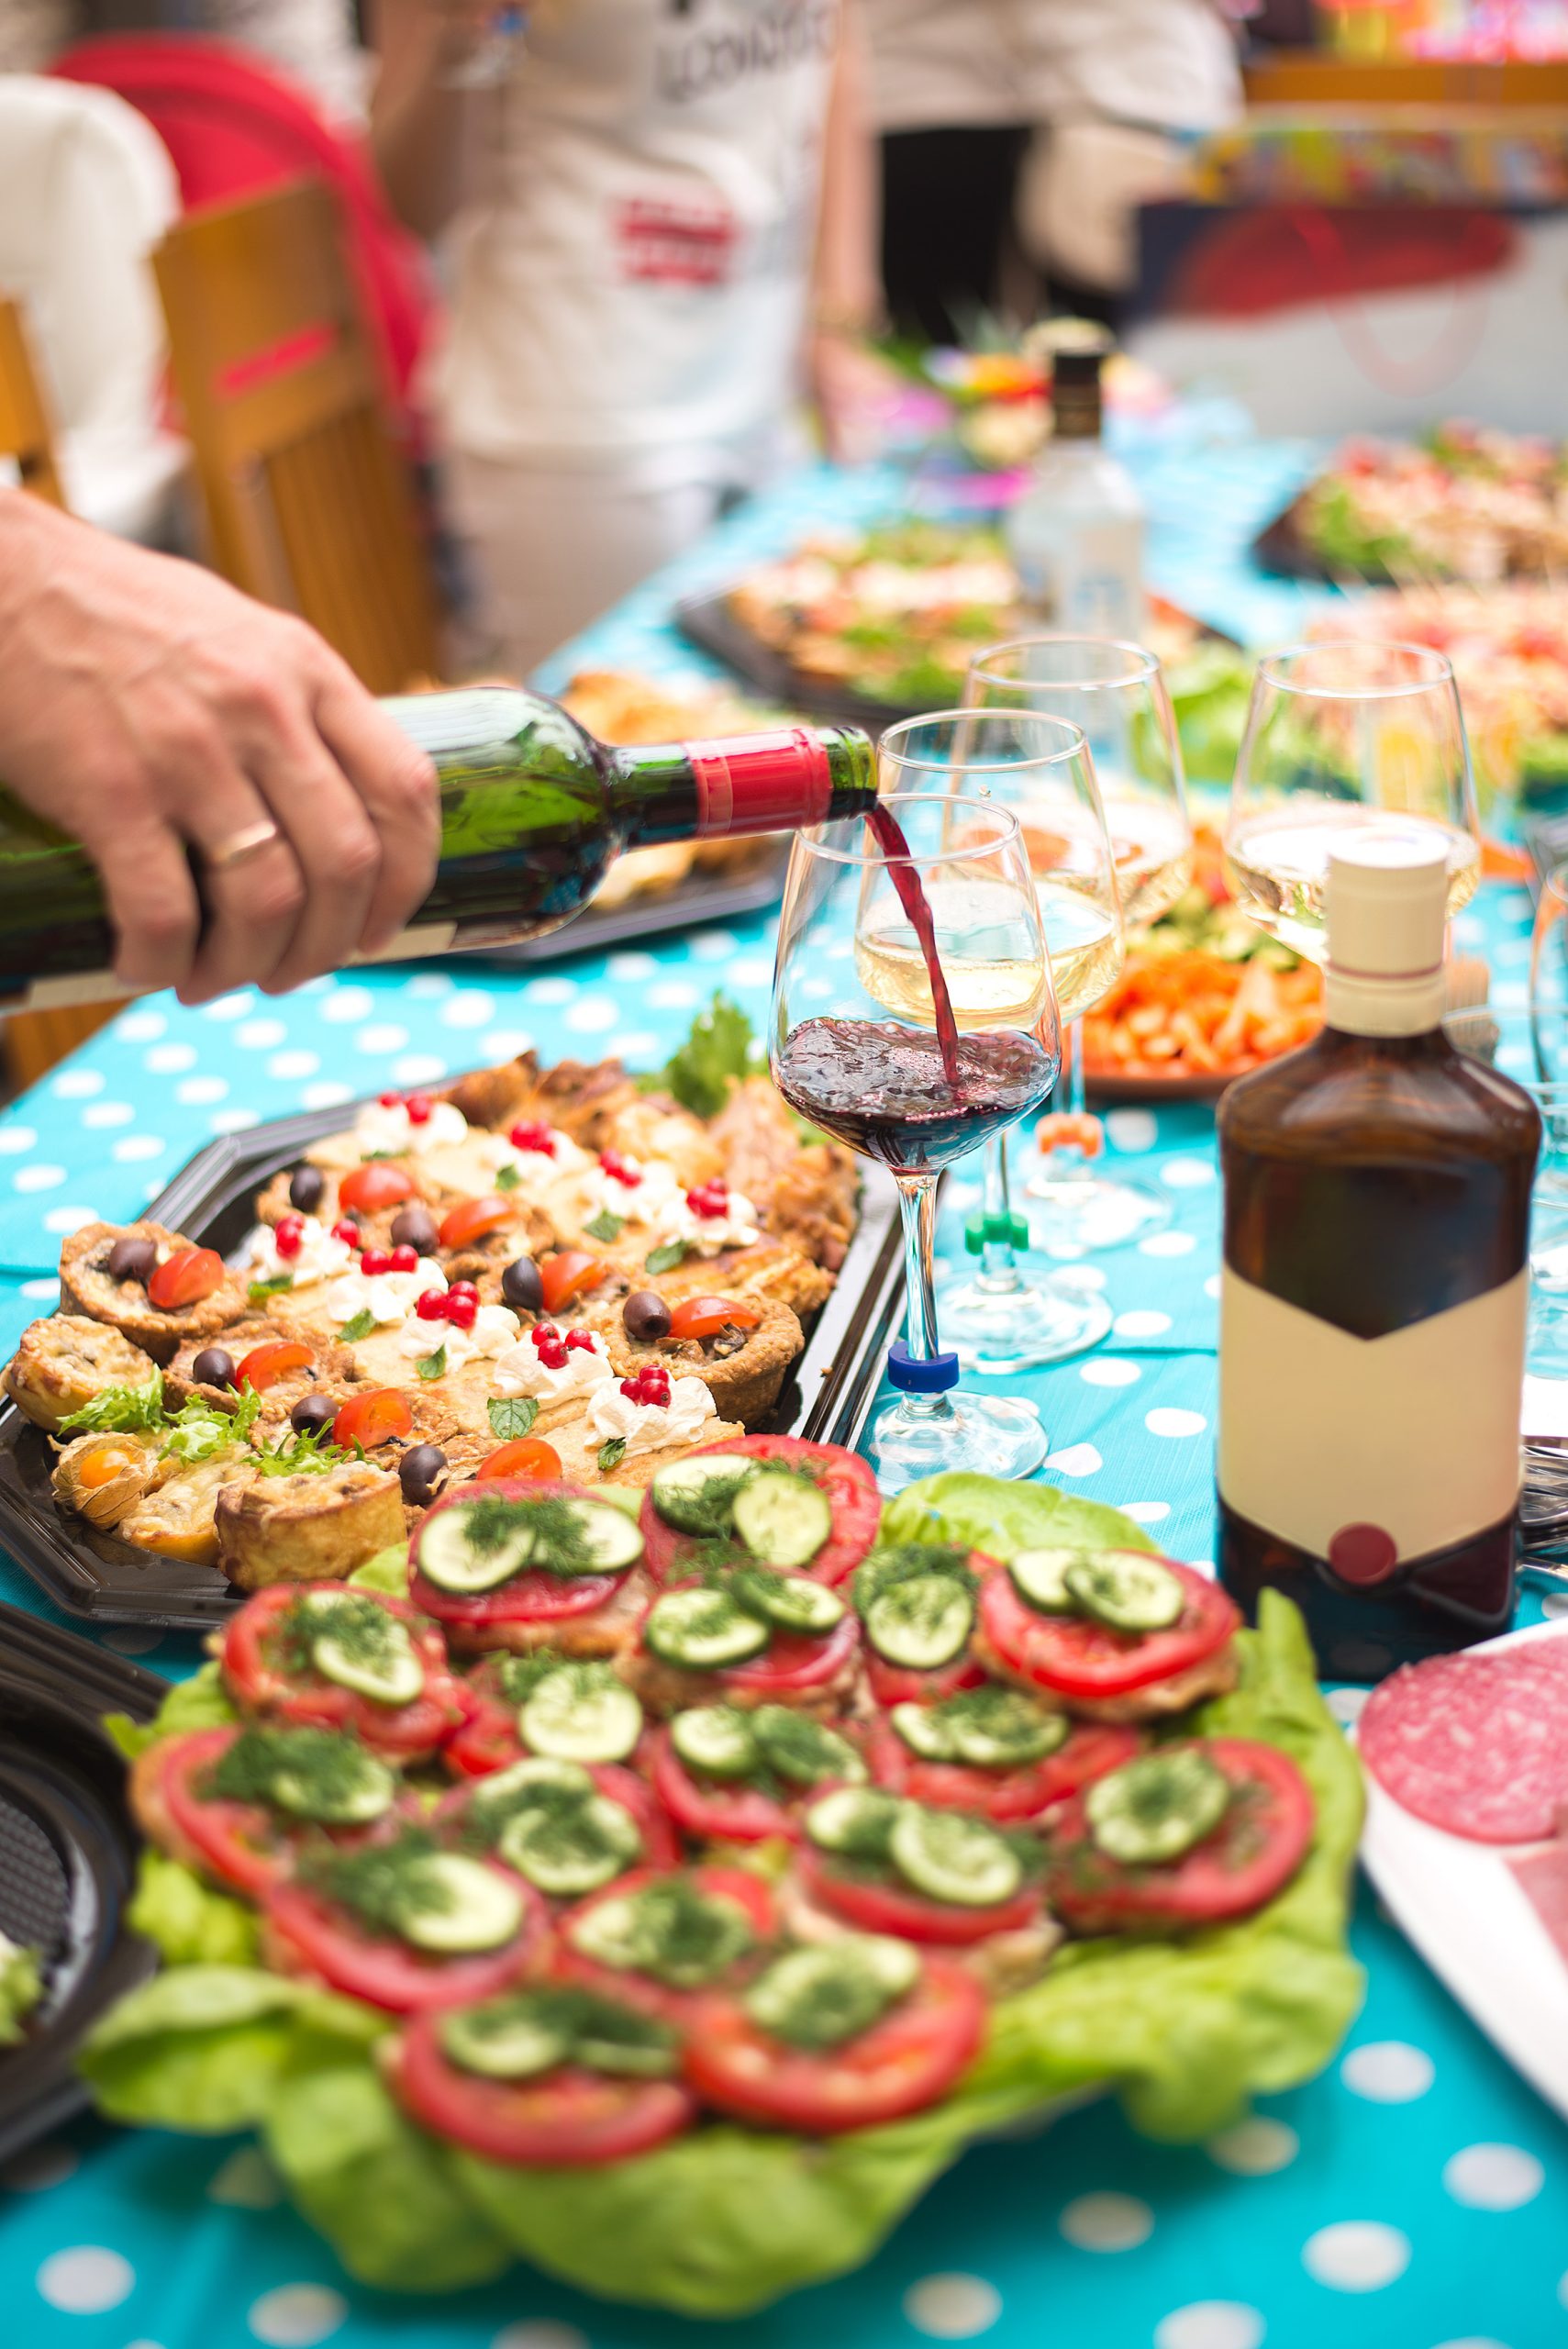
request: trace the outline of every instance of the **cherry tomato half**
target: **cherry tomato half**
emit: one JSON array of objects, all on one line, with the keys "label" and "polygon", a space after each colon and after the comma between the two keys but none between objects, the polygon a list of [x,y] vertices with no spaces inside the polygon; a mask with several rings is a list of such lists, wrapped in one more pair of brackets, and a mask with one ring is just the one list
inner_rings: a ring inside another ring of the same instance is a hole
[{"label": "cherry tomato half", "polygon": [[242,1389],[248,1385],[258,1393],[263,1392],[281,1377],[295,1370],[309,1367],[313,1360],[313,1349],[300,1341],[275,1341],[264,1342],[250,1350],[239,1362],[236,1375],[238,1386]]},{"label": "cherry tomato half", "polygon": [[160,1309],[173,1310],[189,1307],[208,1297],[221,1286],[226,1275],[222,1259],[215,1250],[190,1246],[174,1252],[152,1271],[146,1285],[149,1301]]},{"label": "cherry tomato half", "polygon": [[607,1260],[583,1251],[568,1250],[546,1257],[539,1266],[544,1312],[553,1317],[562,1306],[599,1282],[612,1269]]},{"label": "cherry tomato half", "polygon": [[1169,1629],[1142,1634],[1122,1633],[1084,1616],[1042,1614],[1020,1597],[1006,1567],[998,1564],[983,1579],[978,1604],[978,1630],[1003,1665],[1073,1703],[1116,1698],[1188,1671],[1221,1650],[1240,1624],[1240,1613],[1223,1589],[1184,1564],[1163,1558],[1160,1563],[1181,1582],[1187,1599],[1183,1613]]},{"label": "cherry tomato half", "polygon": [[369,1452],[390,1441],[408,1435],[413,1430],[412,1412],[406,1397],[395,1388],[373,1389],[353,1397],[340,1408],[333,1422],[332,1442],[339,1447],[351,1450],[356,1442]]},{"label": "cherry tomato half", "polygon": [[716,1334],[728,1325],[746,1330],[759,1326],[762,1317],[757,1310],[740,1302],[713,1295],[692,1298],[674,1308],[668,1335],[673,1340],[700,1339]]},{"label": "cherry tomato half", "polygon": [[537,2079],[515,2082],[480,2078],[453,2065],[442,2051],[434,2017],[419,2017],[408,2026],[388,2072],[392,2091],[416,2123],[484,2158],[507,2164],[583,2166],[617,2161],[649,2150],[680,2132],[696,2115],[692,2094],[674,2081],[616,2079],[567,2065]]},{"label": "cherry tomato half", "polygon": [[416,1185],[407,1171],[389,1163],[373,1161],[351,1170],[339,1183],[339,1199],[341,1208],[373,1213],[413,1197]]},{"label": "cherry tomato half", "polygon": [[462,1201],[449,1210],[440,1222],[438,1235],[439,1246],[450,1250],[462,1250],[504,1228],[514,1219],[517,1210],[514,1205],[500,1194],[491,1194]]},{"label": "cherry tomato half", "polygon": [[563,1474],[562,1464],[557,1452],[542,1439],[528,1437],[508,1442],[488,1455],[474,1472],[473,1482],[513,1477],[533,1481],[558,1481]]}]

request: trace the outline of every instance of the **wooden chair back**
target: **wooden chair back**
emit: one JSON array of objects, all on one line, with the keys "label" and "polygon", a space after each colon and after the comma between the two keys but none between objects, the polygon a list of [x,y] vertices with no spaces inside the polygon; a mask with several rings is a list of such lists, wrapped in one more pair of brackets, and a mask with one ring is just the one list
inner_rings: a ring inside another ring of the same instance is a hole
[{"label": "wooden chair back", "polygon": [[217,567],[251,596],[300,613],[339,651],[371,691],[387,693],[438,672],[436,607],[408,471],[387,425],[384,384],[345,255],[336,201],[324,183],[307,180],[188,216],[171,231],[154,257],[176,385],[183,409]]},{"label": "wooden chair back", "polygon": [[51,422],[20,306],[16,301],[0,295],[0,457],[15,461],[22,487],[61,507],[65,504],[54,455]]}]

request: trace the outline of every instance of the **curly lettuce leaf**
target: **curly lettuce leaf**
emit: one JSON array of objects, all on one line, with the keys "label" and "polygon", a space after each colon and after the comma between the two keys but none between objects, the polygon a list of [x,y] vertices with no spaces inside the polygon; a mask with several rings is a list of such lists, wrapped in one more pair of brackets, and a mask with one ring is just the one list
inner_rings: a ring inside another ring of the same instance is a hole
[{"label": "curly lettuce leaf", "polygon": [[257,1914],[243,1902],[211,1888],[183,1864],[149,1846],[139,1856],[136,1890],[127,1913],[132,1928],[154,1943],[168,1965],[185,1966],[208,1964],[248,1965],[255,1963],[259,1943]]},{"label": "curly lettuce leaf", "polygon": [[0,1932],[0,2047],[16,2043],[22,2036],[22,2026],[38,2004],[43,1992],[39,1951],[17,1943]]},{"label": "curly lettuce leaf", "polygon": [[879,1538],[883,1543],[956,1543],[1006,1560],[1031,1548],[1156,1548],[1142,1528],[1118,1509],[1073,1496],[1048,1484],[1014,1482],[956,1470],[916,1482],[884,1507]]},{"label": "curly lettuce leaf", "polygon": [[144,1724],[134,1721],[128,1714],[115,1713],[104,1717],[103,1726],[117,1748],[128,1761],[134,1761],[151,1746],[164,1739],[195,1731],[234,1723],[239,1718],[225,1690],[218,1663],[208,1660],[187,1680],[171,1687],[152,1721]]},{"label": "curly lettuce leaf", "polygon": [[402,1598],[408,1596],[410,1567],[408,1544],[400,1542],[376,1553],[350,1573],[347,1578],[351,1586],[372,1589]]},{"label": "curly lettuce leaf", "polygon": [[753,1030],[748,1015],[721,991],[716,991],[707,1008],[695,1016],[687,1038],[664,1067],[663,1081],[671,1095],[695,1115],[705,1119],[718,1114],[728,1099],[731,1081],[742,1079],[753,1068]]},{"label": "curly lettuce leaf", "polygon": [[79,2066],[104,2113],[121,2121],[168,2126],[198,2132],[227,2131],[261,2121],[290,2047],[296,2009],[312,1995],[305,1986],[249,1965],[188,1964],[161,1974],[117,2003],[95,2027],[78,2057]]}]

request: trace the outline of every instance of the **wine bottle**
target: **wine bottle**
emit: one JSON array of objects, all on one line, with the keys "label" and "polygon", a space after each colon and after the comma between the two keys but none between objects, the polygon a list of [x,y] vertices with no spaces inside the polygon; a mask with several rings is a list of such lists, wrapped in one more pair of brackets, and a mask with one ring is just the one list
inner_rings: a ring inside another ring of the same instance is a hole
[{"label": "wine bottle", "polygon": [[1006,536],[1026,600],[1042,625],[1052,629],[1136,641],[1144,634],[1143,507],[1127,467],[1102,444],[1101,367],[1113,346],[1108,332],[1092,322],[1062,318],[1035,331],[1030,347],[1051,357],[1053,430],[1035,463],[1030,485],[1012,511]]},{"label": "wine bottle", "polygon": [[[619,748],[600,743],[559,706],[527,690],[487,685],[386,700],[382,706],[432,758],[439,783],[441,841],[436,882],[411,924],[377,960],[393,960],[507,944],[561,927],[584,906],[612,858],[627,847],[788,829],[863,812],[876,803],[873,746],[857,729],[786,726],[743,736],[652,747]],[[111,975],[115,943],[97,872],[83,849],[0,790],[0,1012],[101,1000],[121,993]]]},{"label": "wine bottle", "polygon": [[1250,1611],[1265,1586],[1285,1590],[1304,1611],[1324,1672],[1337,1677],[1374,1680],[1396,1664],[1495,1635],[1513,1614],[1530,1191],[1542,1129],[1530,1096],[1490,1066],[1454,1049],[1443,1033],[1442,945],[1449,865],[1442,837],[1337,841],[1328,865],[1326,1026],[1313,1044],[1233,1084],[1218,1114],[1224,1194],[1218,1461],[1221,1580]]}]

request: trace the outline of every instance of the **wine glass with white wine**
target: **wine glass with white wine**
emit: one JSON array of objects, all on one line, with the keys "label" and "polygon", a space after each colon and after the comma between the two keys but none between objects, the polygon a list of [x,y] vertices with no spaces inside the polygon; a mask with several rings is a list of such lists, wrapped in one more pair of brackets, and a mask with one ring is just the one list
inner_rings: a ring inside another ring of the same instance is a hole
[{"label": "wine glass with white wine", "polygon": [[1225,840],[1226,878],[1243,912],[1299,955],[1318,964],[1326,959],[1324,901],[1329,856],[1348,837],[1442,837],[1448,856],[1450,918],[1473,896],[1481,874],[1481,837],[1467,739],[1451,664],[1442,653],[1424,645],[1346,640],[1296,646],[1260,661],[1235,773]]}]

